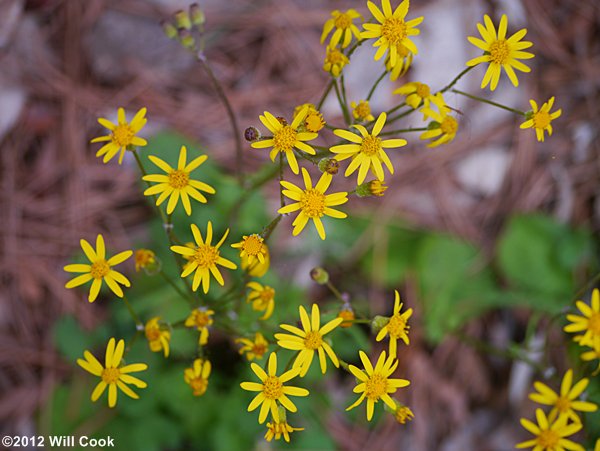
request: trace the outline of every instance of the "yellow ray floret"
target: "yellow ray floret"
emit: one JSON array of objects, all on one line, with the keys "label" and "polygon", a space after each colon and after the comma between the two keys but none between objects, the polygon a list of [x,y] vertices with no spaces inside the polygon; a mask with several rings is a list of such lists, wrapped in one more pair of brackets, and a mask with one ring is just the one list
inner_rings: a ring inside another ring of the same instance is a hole
[{"label": "yellow ray floret", "polygon": [[114,157],[120,151],[118,163],[121,165],[125,151],[132,146],[146,146],[148,141],[135,135],[146,125],[147,119],[145,118],[146,108],[142,108],[136,113],[131,122],[127,122],[125,112],[123,108],[118,108],[117,123],[115,124],[104,118],[99,118],[98,122],[112,133],[108,135],[102,136],[92,139],[90,143],[107,142],[97,151],[96,156],[99,157],[103,156],[103,162],[106,163]]},{"label": "yellow ray floret", "polygon": [[551,97],[547,102],[543,103],[541,108],[538,109],[538,105],[534,100],[530,100],[530,104],[532,108],[531,112],[527,113],[527,120],[519,126],[521,129],[532,128],[535,130],[537,140],[543,143],[545,136],[543,131],[547,131],[549,136],[551,136],[553,132],[553,128],[551,122],[561,116],[562,110],[560,109],[554,112],[550,112],[554,103],[555,97]]},{"label": "yellow ray floret", "polygon": [[412,314],[412,308],[407,309],[404,313],[400,313],[403,305],[400,301],[400,295],[396,289],[393,314],[388,323],[381,329],[376,337],[376,341],[382,341],[384,337],[389,335],[390,340],[389,345],[389,355],[395,357],[397,356],[397,342],[400,338],[406,345],[409,345],[409,341],[408,332],[410,327],[407,323]]},{"label": "yellow ray floret", "polygon": [[560,416],[554,421],[550,421],[541,409],[536,409],[536,416],[537,424],[525,418],[520,418],[521,425],[529,432],[535,436],[535,438],[516,444],[516,448],[521,449],[528,448],[532,448],[536,451],[552,451],[559,450],[584,451],[584,447],[566,438],[578,432],[582,427],[582,423],[573,423],[567,424],[568,420],[568,416],[564,415]]},{"label": "yellow ray floret", "polygon": [[353,34],[357,40],[361,40],[360,31],[353,23],[353,19],[362,18],[360,13],[353,9],[349,9],[344,12],[337,10],[331,12],[331,18],[325,22],[320,41],[322,45],[327,37],[334,28],[335,30],[328,45],[330,47],[335,47],[342,41],[341,47],[345,48],[350,44]]}]

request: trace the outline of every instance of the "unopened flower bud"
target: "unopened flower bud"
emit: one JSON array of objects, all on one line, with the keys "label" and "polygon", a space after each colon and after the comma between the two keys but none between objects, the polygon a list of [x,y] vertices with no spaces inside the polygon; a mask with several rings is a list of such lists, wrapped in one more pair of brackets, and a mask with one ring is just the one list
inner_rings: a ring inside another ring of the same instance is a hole
[{"label": "unopened flower bud", "polygon": [[339,169],[339,163],[336,159],[332,158],[324,158],[319,161],[318,166],[319,170],[322,172],[327,173],[333,175],[337,174]]},{"label": "unopened flower bud", "polygon": [[167,21],[162,21],[161,24],[164,34],[170,39],[174,39],[177,37],[178,33],[176,27],[171,23]]},{"label": "unopened flower bud", "polygon": [[394,398],[395,409],[391,409],[387,404],[384,404],[384,410],[385,410],[393,415],[398,423],[403,424],[410,421],[414,418],[414,414],[410,408],[402,403],[395,399]]},{"label": "unopened flower bud", "polygon": [[373,334],[376,335],[387,325],[390,319],[389,317],[386,317],[378,315],[373,318],[373,319],[371,323],[371,329]]},{"label": "unopened flower bud", "polygon": [[378,180],[374,180],[367,182],[357,186],[356,190],[356,194],[360,197],[378,196],[379,197],[383,196],[388,187],[382,182]]},{"label": "unopened flower bud", "polygon": [[181,28],[178,31],[178,36],[182,46],[187,49],[190,49],[194,47],[195,43],[194,37],[192,35],[189,30]]},{"label": "unopened flower bud", "polygon": [[340,325],[340,327],[346,328],[351,327],[353,323],[352,322],[355,318],[355,314],[350,304],[344,304],[341,309],[337,316],[339,318],[343,318],[344,320]]},{"label": "unopened flower bud", "polygon": [[249,142],[253,142],[261,138],[261,133],[256,127],[252,126],[247,128],[246,128],[244,132],[244,136],[245,140]]},{"label": "unopened flower bud", "polygon": [[177,28],[181,28],[187,30],[191,30],[192,26],[192,25],[189,14],[185,11],[181,10],[175,13],[174,16],[176,22]]},{"label": "unopened flower bud", "polygon": [[193,25],[198,26],[203,25],[205,22],[205,15],[202,9],[201,10],[199,6],[197,3],[193,3],[190,7],[190,15],[191,21]]},{"label": "unopened flower bud", "polygon": [[327,284],[329,281],[329,275],[327,271],[320,267],[316,267],[311,270],[310,275],[313,280],[318,284],[323,285]]}]

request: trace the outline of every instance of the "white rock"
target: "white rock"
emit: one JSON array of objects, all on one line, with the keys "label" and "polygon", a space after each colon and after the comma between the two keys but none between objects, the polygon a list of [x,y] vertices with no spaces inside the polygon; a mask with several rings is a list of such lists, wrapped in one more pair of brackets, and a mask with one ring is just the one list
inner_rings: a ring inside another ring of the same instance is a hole
[{"label": "white rock", "polygon": [[461,184],[468,190],[476,194],[487,196],[495,194],[501,186],[512,157],[501,147],[489,146],[476,151],[458,163],[455,168],[456,175]]}]

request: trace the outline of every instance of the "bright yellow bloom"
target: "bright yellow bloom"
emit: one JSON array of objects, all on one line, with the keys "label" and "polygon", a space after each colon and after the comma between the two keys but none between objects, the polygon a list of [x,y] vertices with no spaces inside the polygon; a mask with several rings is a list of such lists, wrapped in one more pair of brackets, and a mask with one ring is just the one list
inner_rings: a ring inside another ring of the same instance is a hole
[{"label": "bright yellow bloom", "polygon": [[110,135],[103,136],[92,139],[90,143],[104,142],[108,142],[99,149],[96,154],[97,157],[103,156],[103,162],[106,163],[114,157],[120,151],[118,163],[121,165],[125,151],[131,146],[146,146],[148,141],[135,135],[145,126],[147,120],[145,116],[147,109],[142,107],[135,115],[130,123],[127,122],[125,112],[123,108],[119,108],[117,125],[104,118],[99,118],[98,122],[110,131]]},{"label": "bright yellow bloom", "polygon": [[80,239],[80,244],[86,256],[91,264],[71,264],[64,267],[64,271],[75,273],[84,273],[72,279],[66,283],[65,287],[70,289],[81,285],[93,280],[88,297],[89,302],[94,302],[98,295],[104,280],[113,293],[119,297],[123,298],[123,292],[119,284],[129,287],[131,285],[129,280],[122,274],[111,268],[128,259],[134,252],[130,250],[121,252],[106,260],[105,249],[105,243],[102,235],[98,234],[96,241],[96,250],[84,239]]},{"label": "bright yellow bloom", "polygon": [[432,118],[434,122],[430,122],[428,130],[421,134],[420,139],[423,140],[437,138],[427,145],[429,147],[436,147],[443,144],[451,142],[455,137],[458,130],[458,121],[453,117],[449,115],[449,108],[443,107],[437,112],[429,108],[423,108],[422,111],[426,117]]},{"label": "bright yellow bloom", "polygon": [[396,408],[395,401],[388,395],[396,392],[398,388],[407,387],[410,383],[410,381],[403,379],[390,378],[397,367],[398,363],[394,356],[389,356],[386,360],[386,352],[382,351],[374,368],[367,355],[361,350],[359,355],[364,367],[364,371],[353,365],[349,365],[349,371],[360,381],[353,391],[361,394],[357,401],[345,410],[350,410],[356,407],[366,398],[366,409],[368,421],[371,421],[374,411],[374,405],[381,399],[392,409]]},{"label": "bright yellow bloom", "polygon": [[277,344],[284,349],[289,349],[295,351],[299,351],[292,367],[300,369],[299,377],[304,377],[308,371],[312,363],[315,353],[318,352],[320,367],[323,374],[326,372],[326,353],[336,368],[339,367],[339,361],[330,345],[322,338],[341,324],[344,319],[337,317],[320,327],[320,314],[318,304],[312,304],[311,319],[303,306],[299,306],[299,310],[302,329],[291,325],[281,324],[280,328],[292,333],[293,335],[280,333],[276,334],[274,338],[278,340]]},{"label": "bright yellow bloom", "polygon": [[192,388],[194,396],[201,396],[206,392],[208,385],[208,381],[211,371],[211,365],[210,361],[199,358],[193,361],[192,367],[184,369],[184,381]]},{"label": "bright yellow bloom", "polygon": [[584,447],[572,441],[565,438],[578,432],[582,427],[582,423],[573,423],[567,424],[568,416],[564,415],[559,416],[555,421],[550,421],[541,409],[536,409],[536,416],[537,424],[527,419],[523,418],[519,421],[524,428],[535,436],[535,438],[524,442],[518,443],[515,448],[532,448],[536,451],[557,451],[565,449],[575,451],[584,451]]},{"label": "bright yellow bloom", "polygon": [[94,403],[102,395],[108,386],[108,404],[111,408],[115,406],[117,401],[117,387],[128,396],[134,399],[140,398],[127,384],[133,385],[139,388],[145,388],[148,384],[128,373],[143,371],[147,369],[147,365],[143,363],[138,363],[121,366],[125,343],[121,338],[117,344],[115,338],[110,338],[106,350],[104,367],[87,349],[84,353],[84,359],[78,359],[77,362],[82,368],[92,374],[101,378],[101,380],[92,392],[91,399]]},{"label": "bright yellow bloom", "polygon": [[338,77],[341,73],[343,68],[349,63],[348,57],[341,51],[337,48],[327,47],[326,50],[326,55],[323,66],[323,70],[329,73],[334,77]]},{"label": "bright yellow bloom", "polygon": [[257,359],[259,360],[262,359],[264,354],[268,351],[269,347],[269,343],[260,332],[256,332],[255,336],[253,340],[246,338],[239,338],[234,341],[243,345],[239,350],[240,355],[246,353],[246,358],[250,361]]},{"label": "bright yellow bloom", "polygon": [[270,263],[270,256],[269,251],[267,245],[263,243],[264,249],[264,263],[261,263],[258,259],[254,259],[253,263],[250,264],[248,255],[244,256],[241,256],[241,268],[243,271],[247,271],[250,276],[255,277],[263,277],[269,269]]},{"label": "bright yellow bloom", "polygon": [[169,344],[171,337],[171,333],[169,329],[159,324],[160,317],[152,317],[146,324],[144,329],[146,338],[148,340],[149,346],[152,352],[157,352],[164,351],[164,357],[169,357]]},{"label": "bright yellow bloom", "polygon": [[137,273],[142,269],[155,265],[156,261],[156,257],[154,252],[148,249],[139,249],[134,252],[135,268]]},{"label": "bright yellow bloom", "polygon": [[212,316],[215,312],[212,310],[201,307],[192,311],[188,317],[185,321],[185,327],[194,327],[200,332],[198,344],[202,345],[206,345],[208,341],[209,333],[208,326],[212,325],[214,321]]},{"label": "bright yellow bloom", "polygon": [[356,120],[363,122],[369,121],[373,121],[375,119],[371,112],[370,106],[368,100],[362,100],[357,103],[353,101],[351,104],[353,116]]},{"label": "bright yellow bloom", "polygon": [[299,369],[292,369],[277,377],[277,357],[275,352],[270,354],[268,361],[268,374],[257,363],[251,363],[251,367],[253,371],[259,379],[261,383],[251,382],[242,382],[240,385],[242,389],[254,392],[259,392],[250,403],[248,407],[249,412],[253,411],[260,406],[259,421],[260,424],[264,423],[270,410],[274,422],[280,422],[278,403],[291,412],[297,412],[297,407],[286,395],[297,396],[308,396],[309,393],[307,389],[290,386],[285,386],[284,383],[292,379],[298,375]]},{"label": "bright yellow bloom", "polygon": [[394,400],[396,404],[396,408],[392,412],[397,422],[401,424],[405,424],[406,422],[410,421],[414,418],[414,414],[410,408],[396,400]]},{"label": "bright yellow bloom", "polygon": [[207,160],[207,156],[203,155],[196,158],[187,164],[187,149],[183,145],[180,150],[177,169],[172,168],[169,164],[157,157],[150,155],[149,158],[155,165],[164,171],[167,175],[159,174],[152,174],[141,177],[144,180],[150,182],[156,182],[157,184],[145,190],[143,195],[150,196],[160,194],[155,202],[157,206],[161,205],[168,197],[169,199],[167,206],[167,214],[172,214],[180,198],[187,216],[191,215],[191,208],[190,197],[202,203],[206,203],[207,199],[200,191],[212,194],[216,193],[215,189],[207,184],[190,178],[192,172]]},{"label": "bright yellow bloom", "polygon": [[595,342],[600,342],[600,290],[596,288],[592,292],[591,305],[588,305],[579,299],[576,303],[577,307],[584,316],[568,314],[566,319],[572,322],[564,327],[564,331],[571,333],[584,332],[584,334],[577,336],[579,344],[583,346],[594,346]]},{"label": "bright yellow bloom", "polygon": [[469,42],[485,52],[483,55],[470,60],[465,64],[468,66],[474,66],[481,63],[490,63],[481,84],[482,90],[489,84],[492,92],[496,89],[503,68],[510,80],[515,87],[518,86],[518,80],[516,75],[514,69],[524,72],[530,72],[530,68],[518,60],[523,59],[529,59],[535,57],[532,53],[521,51],[532,46],[532,42],[520,40],[527,34],[527,29],[522,29],[507,39],[506,37],[507,27],[507,19],[506,15],[502,15],[497,33],[494,24],[488,15],[484,15],[485,28],[482,24],[478,23],[477,27],[483,39],[484,40],[474,37],[468,37]]},{"label": "bright yellow bloom", "polygon": [[440,109],[444,107],[445,103],[441,94],[437,95],[432,94],[429,86],[426,84],[418,82],[409,82],[400,87],[393,92],[393,94],[398,94],[406,96],[406,104],[410,106],[414,109],[416,109],[422,106],[430,109],[430,103],[434,104]]},{"label": "bright yellow bloom", "polygon": [[208,292],[210,284],[210,276],[211,274],[220,285],[224,286],[224,280],[217,266],[220,265],[230,269],[235,269],[238,267],[233,262],[220,256],[219,248],[224,242],[230,230],[226,230],[221,239],[216,245],[212,245],[213,232],[211,220],[207,223],[206,240],[203,240],[200,230],[195,224],[190,225],[197,247],[193,248],[175,245],[170,248],[173,252],[189,257],[189,262],[185,267],[180,277],[184,278],[195,272],[193,279],[192,289],[196,292],[201,282],[204,293]]},{"label": "bright yellow bloom", "polygon": [[265,285],[264,286],[257,282],[253,281],[245,285],[251,290],[248,295],[247,300],[248,303],[252,303],[252,309],[256,311],[260,311],[265,313],[258,319],[264,320],[268,319],[272,315],[275,304],[275,291],[272,287]]},{"label": "bright yellow bloom", "polygon": [[406,22],[405,20],[409,7],[409,0],[405,0],[392,12],[391,4],[389,0],[381,0],[382,9],[381,10],[371,1],[367,1],[368,8],[379,24],[375,24],[367,23],[363,24],[364,30],[361,34],[361,38],[379,38],[372,47],[379,47],[374,58],[376,61],[382,58],[386,52],[389,52],[389,63],[391,67],[396,66],[401,60],[398,54],[398,45],[401,44],[406,47],[409,51],[416,55],[419,50],[409,37],[419,35],[421,31],[416,28],[423,20],[423,16]]},{"label": "bright yellow bloom", "polygon": [[353,34],[360,42],[360,31],[353,23],[353,19],[362,18],[362,15],[353,9],[349,9],[345,12],[335,10],[331,12],[331,18],[325,22],[320,41],[322,45],[326,38],[335,27],[335,31],[332,36],[328,45],[330,47],[336,47],[342,38],[343,37],[341,48],[345,48],[350,44]]},{"label": "bright yellow bloom", "polygon": [[330,207],[344,204],[348,201],[346,192],[339,192],[326,195],[325,193],[329,187],[333,177],[327,173],[323,173],[315,186],[313,188],[311,178],[306,169],[302,167],[302,174],[306,189],[304,190],[293,184],[287,181],[280,181],[281,185],[284,187],[283,194],[296,202],[287,205],[279,209],[277,213],[284,214],[291,213],[300,210],[300,212],[291,225],[295,226],[292,233],[295,237],[303,230],[309,219],[312,219],[320,237],[323,241],[326,235],[321,218],[325,215],[337,218],[347,218],[346,214]]},{"label": "bright yellow bloom", "polygon": [[303,431],[305,428],[295,428],[291,426],[287,423],[285,409],[281,406],[278,407],[280,420],[279,422],[275,421],[266,423],[267,431],[265,435],[265,439],[270,442],[275,438],[275,440],[279,440],[283,436],[284,440],[289,443],[290,441],[290,433],[297,431]]},{"label": "bright yellow bloom", "polygon": [[352,160],[344,174],[346,177],[350,175],[359,168],[357,184],[361,184],[365,179],[369,170],[378,180],[383,181],[385,176],[383,171],[382,162],[386,166],[390,173],[394,174],[394,169],[391,162],[384,149],[398,148],[407,145],[406,139],[393,139],[383,140],[378,136],[385,124],[387,115],[383,111],[377,119],[370,134],[365,127],[359,124],[351,125],[359,131],[362,137],[355,134],[347,130],[339,129],[334,130],[334,134],[353,143],[347,144],[337,145],[330,147],[330,151],[336,154],[336,159],[341,161],[352,157]]},{"label": "bright yellow bloom", "polygon": [[252,265],[257,262],[264,264],[267,258],[265,258],[268,254],[268,250],[263,238],[257,234],[253,234],[248,236],[244,235],[239,243],[231,244],[232,248],[240,249],[240,258],[246,257],[249,265]]},{"label": "bright yellow bloom", "polygon": [[305,107],[309,109],[304,120],[303,126],[301,125],[298,129],[302,132],[309,132],[316,133],[320,131],[326,124],[322,114],[316,108],[313,104],[309,103],[305,103],[296,107],[294,110],[294,119],[298,114],[302,113]]},{"label": "bright yellow bloom", "polygon": [[386,68],[390,73],[390,80],[395,82],[398,78],[406,73],[412,64],[413,58],[413,54],[408,48],[401,44],[397,44],[397,55],[398,60],[394,66],[390,65],[390,60],[389,56],[386,60]]},{"label": "bright yellow bloom", "polygon": [[258,117],[265,127],[274,134],[271,138],[255,141],[250,145],[254,148],[265,148],[272,147],[270,154],[271,161],[274,161],[278,153],[285,153],[290,167],[295,174],[299,174],[299,166],[294,152],[294,148],[311,155],[315,155],[316,151],[309,145],[304,142],[317,138],[317,133],[305,132],[299,131],[299,126],[304,125],[304,121],[308,113],[308,107],[305,107],[302,111],[295,116],[291,125],[283,124],[273,115],[266,111]]},{"label": "bright yellow bloom", "polygon": [[551,422],[559,415],[565,415],[574,422],[580,422],[580,418],[575,411],[590,412],[596,411],[598,406],[591,402],[576,400],[585,390],[590,382],[587,378],[582,379],[573,386],[573,372],[570,368],[565,374],[561,383],[560,394],[557,393],[545,384],[538,381],[533,384],[538,392],[529,394],[529,398],[535,402],[553,407],[547,419]]},{"label": "bright yellow bloom", "polygon": [[538,111],[538,105],[534,100],[530,100],[530,104],[532,108],[532,112],[526,113],[527,120],[519,126],[521,129],[534,128],[536,133],[537,141],[544,142],[544,131],[547,131],[550,137],[552,134],[553,130],[551,122],[561,116],[562,108],[552,113],[550,111],[554,103],[555,97],[551,97],[548,102],[543,103],[541,108]]},{"label": "bright yellow bloom", "polygon": [[396,357],[397,353],[397,342],[400,338],[406,345],[409,345],[409,341],[408,332],[410,327],[407,323],[413,312],[412,308],[410,308],[404,312],[400,313],[403,305],[400,301],[400,295],[396,289],[393,314],[388,323],[381,329],[376,337],[376,341],[382,341],[388,334],[390,338],[389,347],[389,355]]}]

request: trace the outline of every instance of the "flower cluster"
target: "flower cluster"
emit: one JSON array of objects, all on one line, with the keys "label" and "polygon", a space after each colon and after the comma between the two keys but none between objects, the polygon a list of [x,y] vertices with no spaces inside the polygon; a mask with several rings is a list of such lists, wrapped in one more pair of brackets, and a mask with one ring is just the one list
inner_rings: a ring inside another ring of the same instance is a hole
[{"label": "flower cluster", "polygon": [[585,361],[593,361],[598,360],[598,364],[596,373],[600,372],[600,291],[597,287],[592,293],[590,306],[579,299],[575,304],[582,315],[568,314],[566,318],[570,323],[563,328],[565,332],[578,334],[573,337],[573,341],[586,350],[580,357]]}]

